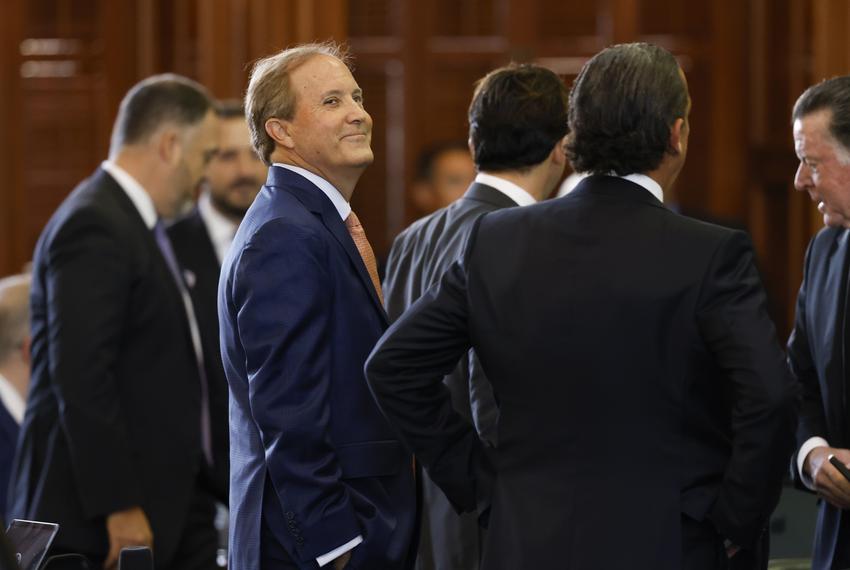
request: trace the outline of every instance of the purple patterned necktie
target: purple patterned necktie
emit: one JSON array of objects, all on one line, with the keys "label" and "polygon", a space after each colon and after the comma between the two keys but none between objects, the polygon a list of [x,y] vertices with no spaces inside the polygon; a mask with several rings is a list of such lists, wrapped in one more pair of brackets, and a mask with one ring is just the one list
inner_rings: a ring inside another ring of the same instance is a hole
[{"label": "purple patterned necktie", "polygon": [[211,429],[211,422],[210,418],[208,384],[204,364],[203,353],[198,326],[192,302],[171,244],[162,221],[158,220],[153,231],[157,244],[179,289],[189,324],[193,348],[195,353],[200,379],[201,403],[201,439],[202,449],[206,460],[209,465],[213,464]]}]

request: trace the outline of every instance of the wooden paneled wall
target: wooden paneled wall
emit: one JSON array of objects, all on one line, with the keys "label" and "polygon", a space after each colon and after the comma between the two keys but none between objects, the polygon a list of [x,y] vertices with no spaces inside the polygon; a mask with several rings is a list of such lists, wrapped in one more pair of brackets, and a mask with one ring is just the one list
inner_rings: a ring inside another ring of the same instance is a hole
[{"label": "wooden paneled wall", "polygon": [[677,185],[678,200],[686,209],[746,223],[753,236],[781,335],[788,331],[806,243],[821,221],[809,200],[791,190],[795,162],[789,123],[790,105],[808,84],[823,77],[850,71],[850,5],[844,0],[718,0],[685,3],[677,0],[424,0],[5,0],[0,26],[0,167],[6,175],[0,190],[0,275],[16,271],[28,259],[43,224],[65,195],[106,156],[110,129],[120,98],[133,83],[152,72],[175,71],[198,79],[220,97],[241,97],[251,61],[291,44],[328,39],[348,42],[355,57],[355,75],[365,91],[367,108],[375,119],[375,163],[364,175],[353,201],[379,256],[387,252],[393,236],[412,220],[407,195],[418,153],[433,142],[467,138],[466,111],[475,81],[489,70],[512,60],[546,64],[570,82],[586,59],[608,44],[632,41],[653,41],[675,52],[687,74],[693,102],[689,159]]}]

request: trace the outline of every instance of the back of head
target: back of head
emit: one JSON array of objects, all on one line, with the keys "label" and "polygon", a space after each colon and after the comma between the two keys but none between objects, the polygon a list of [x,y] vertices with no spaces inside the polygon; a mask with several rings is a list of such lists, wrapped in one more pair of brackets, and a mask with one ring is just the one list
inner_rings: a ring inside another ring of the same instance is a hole
[{"label": "back of head", "polygon": [[841,76],[825,80],[808,88],[797,100],[794,106],[792,114],[792,122],[819,111],[831,111],[830,128],[830,134],[842,146],[845,151],[850,152],[850,76]]},{"label": "back of head", "polygon": [[18,275],[0,279],[0,364],[4,363],[15,351],[20,349],[29,334],[29,294],[31,279],[29,275]]},{"label": "back of head", "polygon": [[651,172],[659,166],[669,146],[671,128],[677,119],[686,117],[688,109],[688,96],[687,87],[675,57],[663,48],[648,43],[633,43],[612,46],[600,52],[585,64],[574,82],[570,95],[568,154],[574,169],[578,172],[627,174]]},{"label": "back of head", "polygon": [[275,148],[275,142],[266,131],[265,124],[271,118],[289,120],[293,118],[296,106],[295,92],[290,85],[290,74],[297,68],[315,56],[322,55],[333,57],[348,65],[348,55],[341,46],[328,42],[306,44],[286,49],[278,53],[259,60],[252,67],[249,84],[245,96],[245,114],[251,134],[252,145],[265,164],[271,165],[271,155]]},{"label": "back of head", "polygon": [[113,129],[110,151],[110,156],[115,156],[122,147],[144,142],[163,125],[169,124],[184,128],[201,122],[213,106],[213,102],[205,88],[191,79],[175,74],[161,74],[144,79],[129,90],[121,103]]},{"label": "back of head", "polygon": [[478,82],[468,112],[470,130],[469,135],[475,163],[479,170],[495,172],[527,169],[544,161],[558,142],[567,132],[567,90],[562,80],[552,71],[542,67],[528,64],[512,65],[492,71]]}]

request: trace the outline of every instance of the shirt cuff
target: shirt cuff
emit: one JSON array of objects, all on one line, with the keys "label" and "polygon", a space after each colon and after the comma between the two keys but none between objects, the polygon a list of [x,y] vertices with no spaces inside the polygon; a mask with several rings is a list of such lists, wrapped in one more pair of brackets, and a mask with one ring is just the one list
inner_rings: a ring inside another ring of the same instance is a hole
[{"label": "shirt cuff", "polygon": [[817,447],[829,447],[829,443],[822,437],[815,436],[806,440],[800,448],[797,455],[797,467],[802,483],[810,490],[816,490],[813,482],[810,476],[807,475],[803,469],[805,460],[810,452]]},{"label": "shirt cuff", "polygon": [[317,557],[316,561],[320,567],[323,567],[345,553],[351,550],[363,542],[363,536],[359,535],[357,537],[337,548],[321,556]]}]

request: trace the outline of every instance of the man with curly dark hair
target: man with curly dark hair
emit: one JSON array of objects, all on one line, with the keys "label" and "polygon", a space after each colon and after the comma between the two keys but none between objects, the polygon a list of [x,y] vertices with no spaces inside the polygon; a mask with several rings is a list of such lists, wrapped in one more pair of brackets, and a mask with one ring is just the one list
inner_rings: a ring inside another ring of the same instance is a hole
[{"label": "man with curly dark hair", "polygon": [[[568,147],[575,169],[590,173],[571,194],[557,200],[485,214],[471,231],[464,256],[385,333],[367,362],[367,377],[381,408],[454,504],[491,507],[482,564],[484,570],[524,568],[698,570],[766,567],[765,525],[777,501],[793,444],[798,389],[788,374],[745,233],[688,219],[663,207],[662,198],[684,165],[687,148],[689,99],[685,77],[672,54],[654,45],[630,44],[610,47],[589,60],[571,90]],[[441,378],[473,346],[499,403],[498,446],[486,451],[471,425],[454,412]]]}]

